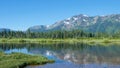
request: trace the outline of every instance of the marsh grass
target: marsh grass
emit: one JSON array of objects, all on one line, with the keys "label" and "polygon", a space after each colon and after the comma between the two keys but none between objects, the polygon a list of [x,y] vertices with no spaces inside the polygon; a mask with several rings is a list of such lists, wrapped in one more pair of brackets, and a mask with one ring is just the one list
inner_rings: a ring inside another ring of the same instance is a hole
[{"label": "marsh grass", "polygon": [[109,40],[104,40],[103,43],[111,43],[111,41]]},{"label": "marsh grass", "polygon": [[39,55],[40,56],[36,55],[37,56],[32,55],[28,55],[21,53],[16,53],[6,54],[2,52],[0,52],[0,68],[22,68],[28,65],[42,65],[47,63],[51,63],[55,62],[52,60],[48,60],[48,59],[44,57]]},{"label": "marsh grass", "polygon": [[74,38],[70,39],[72,38],[62,39],[48,39],[38,38],[34,39],[36,38],[29,39],[31,38],[14,38],[10,39],[4,38],[5,39],[0,39],[0,43],[45,43],[49,44],[54,43],[76,43],[74,42],[79,43],[77,42],[82,43],[90,43],[90,44],[94,43],[92,44],[97,43],[120,43],[120,39],[116,39],[102,38],[84,38],[78,39]]}]

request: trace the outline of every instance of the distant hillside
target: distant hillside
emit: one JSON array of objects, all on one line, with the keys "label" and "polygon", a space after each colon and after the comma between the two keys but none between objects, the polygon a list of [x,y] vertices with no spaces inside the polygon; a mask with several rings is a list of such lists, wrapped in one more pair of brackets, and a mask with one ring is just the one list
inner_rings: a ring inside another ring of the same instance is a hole
[{"label": "distant hillside", "polygon": [[0,32],[6,31],[10,31],[10,29],[4,28],[0,28]]}]

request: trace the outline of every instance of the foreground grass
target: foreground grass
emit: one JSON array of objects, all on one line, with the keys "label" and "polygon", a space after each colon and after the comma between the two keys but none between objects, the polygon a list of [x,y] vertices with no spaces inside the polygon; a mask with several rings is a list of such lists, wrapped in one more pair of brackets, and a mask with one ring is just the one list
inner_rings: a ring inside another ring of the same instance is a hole
[{"label": "foreground grass", "polygon": [[28,65],[36,65],[40,64],[40,65],[48,63],[53,63],[54,61],[53,60],[49,60],[46,58],[42,56],[38,56],[28,55],[20,53],[4,54],[6,53],[0,52],[0,68],[22,68]]},{"label": "foreground grass", "polygon": [[74,39],[38,39],[40,38],[35,39],[21,38],[15,38],[11,39],[3,38],[1,40],[0,38],[0,42],[3,43],[62,43],[60,42],[65,43],[73,43],[77,42],[88,43],[92,43],[90,44],[95,43],[120,43],[120,39],[116,39],[106,38],[88,38]]}]

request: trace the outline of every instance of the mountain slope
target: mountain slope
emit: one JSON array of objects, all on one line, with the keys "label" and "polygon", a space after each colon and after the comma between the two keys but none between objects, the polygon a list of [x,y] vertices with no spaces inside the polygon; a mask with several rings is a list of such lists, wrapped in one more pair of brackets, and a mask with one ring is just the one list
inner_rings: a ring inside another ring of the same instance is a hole
[{"label": "mountain slope", "polygon": [[103,16],[89,16],[81,14],[79,15],[77,15],[67,19],[60,21],[57,22],[49,26],[45,26],[45,25],[30,27],[29,30],[31,30],[33,32],[40,32],[54,30],[69,30],[78,29],[90,32],[104,32],[111,33],[115,32],[120,31],[120,14],[114,14]]},{"label": "mountain slope", "polygon": [[0,32],[6,31],[10,31],[10,29],[4,28],[0,28]]}]

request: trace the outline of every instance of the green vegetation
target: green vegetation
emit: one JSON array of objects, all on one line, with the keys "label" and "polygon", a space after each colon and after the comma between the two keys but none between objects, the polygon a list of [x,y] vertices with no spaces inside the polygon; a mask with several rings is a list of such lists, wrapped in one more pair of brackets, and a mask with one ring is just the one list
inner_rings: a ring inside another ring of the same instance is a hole
[{"label": "green vegetation", "polygon": [[45,43],[49,44],[54,43],[90,43],[90,44],[94,43],[92,44],[97,43],[120,43],[120,39],[116,39],[104,38],[98,38],[100,39],[96,38],[88,38],[74,39],[70,39],[72,38],[66,39],[42,39],[38,38],[34,39],[20,38],[21,39],[16,38],[12,39],[2,38],[1,40],[0,38],[0,43]]},{"label": "green vegetation", "polygon": [[16,53],[6,54],[2,52],[0,52],[0,68],[22,68],[28,65],[35,65],[42,64],[40,65],[48,63],[53,63],[54,61],[53,60],[49,60],[46,58],[42,56],[38,56],[28,55],[20,53]]},{"label": "green vegetation", "polygon": [[29,30],[25,32],[19,31],[4,31],[0,32],[0,38],[10,38],[8,39],[15,38],[37,38],[52,39],[63,39],[72,38],[76,39],[83,38],[120,38],[120,32],[119,31],[115,33],[109,34],[111,33],[98,33],[100,32],[97,33],[93,32],[93,33],[81,31],[82,30],[75,30],[67,31],[63,30],[59,31],[55,31],[41,32],[30,32]]},{"label": "green vegetation", "polygon": [[94,34],[92,33],[84,32],[79,30],[65,31],[55,31],[41,32],[31,32],[28,30],[27,32],[17,31],[6,31],[0,32],[0,38],[10,38],[8,39],[15,38],[43,38],[56,39],[62,39],[71,38],[75,38],[88,37],[94,37]]},{"label": "green vegetation", "polygon": [[115,34],[100,33],[94,33],[86,32],[79,30],[75,30],[67,31],[63,30],[59,31],[55,31],[41,32],[30,32],[30,30],[29,30],[25,32],[19,31],[4,31],[0,32],[0,39],[1,37],[0,41],[1,43],[5,42],[3,43],[54,43],[59,42],[57,43],[61,42],[65,43],[64,42],[72,43],[77,42],[94,43],[119,43],[120,41],[120,32],[114,33]]}]

